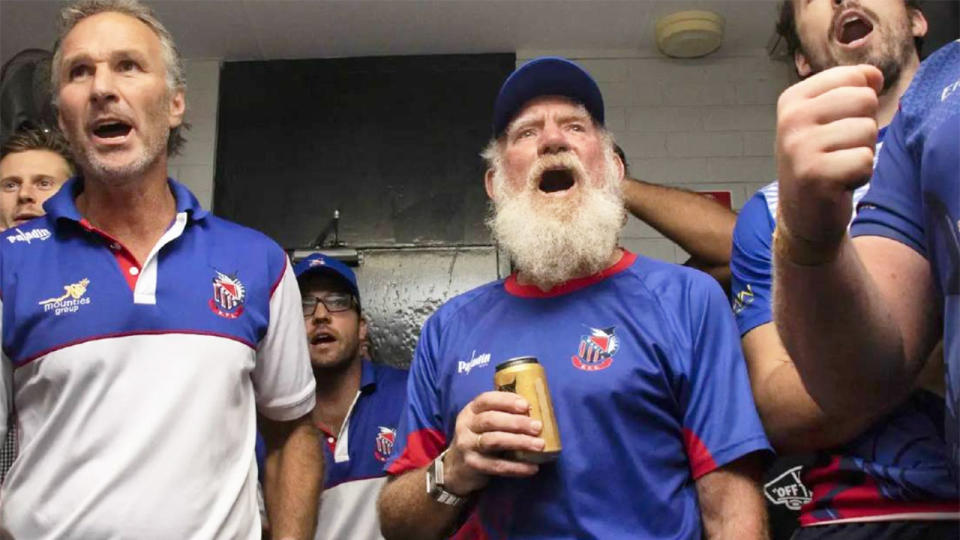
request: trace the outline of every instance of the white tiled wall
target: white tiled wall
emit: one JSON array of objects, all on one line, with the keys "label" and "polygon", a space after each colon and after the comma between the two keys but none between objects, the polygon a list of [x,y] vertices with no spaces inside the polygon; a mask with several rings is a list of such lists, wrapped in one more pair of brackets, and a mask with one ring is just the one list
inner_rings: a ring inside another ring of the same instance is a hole
[{"label": "white tiled wall", "polygon": [[[770,60],[762,50],[750,56],[676,60],[663,57],[632,57],[622,51],[579,51],[577,55],[568,55],[591,73],[601,87],[606,105],[606,123],[627,155],[632,175],[645,180],[695,190],[731,190],[733,208],[738,209],[758,189],[773,179],[776,173],[773,153],[776,101],[781,91],[793,81],[792,65]],[[683,263],[687,254],[647,225],[631,217],[623,236],[623,244],[630,249],[661,259]],[[541,51],[520,51],[518,55],[518,65],[545,52]]]},{"label": "white tiled wall", "polygon": [[185,133],[187,143],[179,155],[172,158],[169,164],[170,175],[190,188],[205,208],[211,208],[215,164],[217,107],[220,66],[220,60],[185,60],[187,83],[186,100],[187,104],[186,121],[192,126]]}]

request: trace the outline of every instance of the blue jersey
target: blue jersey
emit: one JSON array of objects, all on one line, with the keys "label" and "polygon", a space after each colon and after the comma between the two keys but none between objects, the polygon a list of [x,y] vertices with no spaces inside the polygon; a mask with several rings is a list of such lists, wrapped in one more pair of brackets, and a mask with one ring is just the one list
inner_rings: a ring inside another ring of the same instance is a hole
[{"label": "blue jersey", "polygon": [[324,437],[325,477],[318,518],[317,538],[348,538],[357,540],[380,537],[380,529],[376,511],[377,496],[385,480],[384,465],[392,453],[398,424],[405,399],[407,371],[363,360],[360,388],[339,433],[334,433],[329,427],[319,425]]},{"label": "blue jersey", "polygon": [[[929,392],[918,389],[908,401],[847,444],[820,453],[801,477],[811,500],[803,506],[799,522],[804,525],[885,519],[957,519],[960,511],[956,488],[950,480],[950,466],[943,432],[944,400]],[[758,326],[772,322],[772,262],[771,247],[778,201],[778,184],[774,182],[761,189],[745,204],[738,217],[734,233],[731,263],[733,307],[742,336]],[[866,194],[868,186],[862,186],[853,193],[855,203]],[[886,132],[885,128],[879,132],[878,154]]]},{"label": "blue jersey", "polygon": [[523,479],[492,478],[457,537],[466,538],[699,538],[702,530],[694,480],[748,453],[770,449],[753,402],[734,323],[721,290],[711,278],[699,272],[625,252],[618,264],[595,276],[575,280],[545,293],[534,287],[517,284],[515,276],[477,288],[446,303],[427,321],[419,339],[408,385],[407,404],[388,472],[395,475],[426,465],[451,442],[457,414],[478,394],[493,389],[494,366],[516,356],[536,356],[545,369],[563,448],[557,462],[543,465],[534,477]]},{"label": "blue jersey", "polygon": [[901,100],[899,111],[892,122],[868,193],[860,203],[858,216],[852,228],[853,236],[870,235],[891,238],[912,248],[930,261],[936,284],[942,297],[944,350],[947,375],[947,436],[952,448],[952,463],[957,464],[960,457],[957,444],[958,416],[960,409],[960,270],[960,127],[960,41],[945,46],[924,61]]}]

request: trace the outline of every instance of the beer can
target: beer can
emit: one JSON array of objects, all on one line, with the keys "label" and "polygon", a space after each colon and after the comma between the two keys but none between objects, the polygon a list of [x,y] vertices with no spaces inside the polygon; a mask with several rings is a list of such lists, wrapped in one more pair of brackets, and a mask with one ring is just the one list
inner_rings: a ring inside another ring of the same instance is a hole
[{"label": "beer can", "polygon": [[544,463],[555,460],[559,455],[562,448],[545,372],[536,357],[526,356],[510,359],[496,366],[494,377],[494,384],[497,390],[515,393],[527,400],[531,407],[529,413],[530,417],[542,422],[541,438],[545,440],[545,446],[542,452],[514,451],[508,457],[514,459],[534,463]]}]

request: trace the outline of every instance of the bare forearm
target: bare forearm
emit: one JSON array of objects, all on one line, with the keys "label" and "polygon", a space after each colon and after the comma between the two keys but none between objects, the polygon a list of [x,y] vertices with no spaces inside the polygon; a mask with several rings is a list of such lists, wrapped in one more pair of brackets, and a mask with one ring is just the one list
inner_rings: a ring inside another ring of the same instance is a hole
[{"label": "bare forearm", "polygon": [[827,415],[808,394],[794,365],[788,362],[780,365],[770,373],[754,392],[755,400],[769,440],[777,451],[785,454],[817,451],[841,445],[853,439],[867,428],[883,411],[875,410],[877,414],[836,416]]},{"label": "bare forearm", "polygon": [[885,411],[879,409],[871,411],[871,415],[855,414],[859,411],[849,411],[844,416],[826,414],[808,393],[797,370],[779,338],[774,323],[770,322],[756,327],[744,335],[742,342],[755,402],[771,444],[780,452],[785,453],[812,451],[832,447],[850,440],[860,433]]},{"label": "bare forearm", "polygon": [[403,474],[390,480],[381,491],[378,502],[378,510],[381,527],[381,532],[386,539],[440,539],[450,534],[458,521],[462,509],[439,503],[428,496],[425,489],[426,483],[425,469],[418,469]]},{"label": "bare forearm", "polygon": [[788,261],[779,252],[775,256],[775,318],[780,336],[812,398],[829,414],[867,414],[892,402],[899,402],[910,390],[919,366],[906,362],[905,346],[896,318],[861,262],[851,241],[846,237],[842,242],[836,259],[816,266],[801,266]]},{"label": "bare forearm", "polygon": [[273,538],[277,540],[294,539],[310,539],[314,537],[317,517],[318,502],[323,474],[323,459],[319,437],[315,428],[307,423],[301,423],[291,430],[279,448],[268,454],[267,472],[264,490],[264,496]]},{"label": "bare forearm", "polygon": [[627,178],[623,185],[624,198],[628,210],[639,219],[649,224],[662,234],[679,245],[696,259],[710,265],[724,265],[729,264],[733,231],[737,215],[712,200],[697,193]]},{"label": "bare forearm", "polygon": [[769,538],[765,505],[759,486],[762,468],[762,462],[757,455],[748,455],[722,468],[707,474],[696,481],[705,538],[712,540],[763,540]]}]

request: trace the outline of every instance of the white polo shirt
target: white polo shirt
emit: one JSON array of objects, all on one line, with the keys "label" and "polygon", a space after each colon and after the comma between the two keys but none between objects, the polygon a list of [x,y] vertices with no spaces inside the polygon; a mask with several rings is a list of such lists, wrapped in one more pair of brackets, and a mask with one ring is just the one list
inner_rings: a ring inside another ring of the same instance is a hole
[{"label": "white polo shirt", "polygon": [[49,214],[0,234],[0,286],[3,352],[0,393],[0,441],[10,413],[19,425],[19,453],[0,491],[0,530],[17,538],[260,538],[254,447],[256,411],[276,421],[292,420],[309,413],[315,403],[298,288],[285,252],[266,236],[208,214],[182,184],[168,182],[177,202],[177,217],[140,267],[126,248],[82,219],[73,202],[83,183],[74,178],[44,205]]}]

